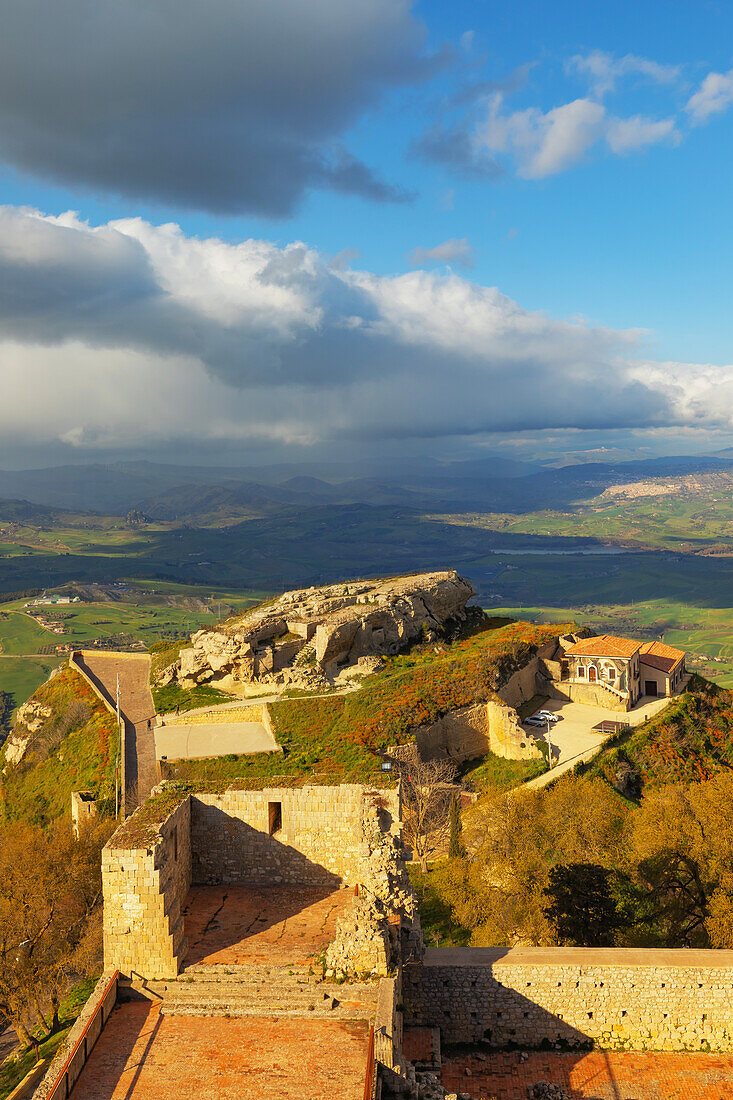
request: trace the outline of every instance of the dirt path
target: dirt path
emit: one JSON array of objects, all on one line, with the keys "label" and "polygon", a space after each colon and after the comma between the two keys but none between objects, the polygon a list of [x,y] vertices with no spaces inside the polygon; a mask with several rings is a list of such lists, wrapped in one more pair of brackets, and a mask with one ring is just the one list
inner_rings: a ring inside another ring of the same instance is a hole
[{"label": "dirt path", "polygon": [[150,659],[147,654],[127,654],[84,651],[79,658],[80,665],[105,695],[114,708],[116,704],[117,680],[119,675],[121,713],[125,722],[125,751],[126,807],[128,813],[147,798],[157,779],[153,723],[155,711],[149,683]]}]

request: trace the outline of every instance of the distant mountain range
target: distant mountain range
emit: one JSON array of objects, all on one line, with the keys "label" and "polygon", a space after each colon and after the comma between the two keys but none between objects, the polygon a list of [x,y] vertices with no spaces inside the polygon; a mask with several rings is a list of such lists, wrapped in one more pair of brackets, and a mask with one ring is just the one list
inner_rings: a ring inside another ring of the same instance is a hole
[{"label": "distant mountain range", "polygon": [[142,462],[64,466],[38,470],[0,471],[0,519],[17,522],[53,521],[55,509],[122,515],[134,509],[154,520],[176,522],[193,526],[210,526],[328,506],[369,505],[431,513],[498,511],[518,513],[536,509],[566,507],[598,494],[611,485],[643,479],[733,469],[733,451],[709,457],[676,456],[610,464],[596,463],[546,467],[495,457],[444,464],[433,462],[395,464],[392,469],[367,476],[348,476],[341,467],[317,467],[324,477],[291,465],[245,468],[178,466]]}]

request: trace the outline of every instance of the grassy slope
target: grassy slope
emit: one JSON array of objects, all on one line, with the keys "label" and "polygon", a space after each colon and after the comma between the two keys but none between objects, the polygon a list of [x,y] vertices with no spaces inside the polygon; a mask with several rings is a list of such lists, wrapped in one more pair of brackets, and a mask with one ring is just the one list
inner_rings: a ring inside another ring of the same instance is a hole
[{"label": "grassy slope", "polygon": [[[432,722],[445,712],[489,698],[514,669],[525,662],[531,646],[540,644],[559,629],[495,620],[491,627],[445,648],[444,652],[415,653],[390,659],[384,672],[366,679],[357,693],[329,698],[283,700],[270,706],[277,738],[284,750],[284,756],[234,756],[213,760],[178,762],[170,767],[172,776],[188,780],[313,773],[320,781],[334,782],[372,780],[380,771],[379,753],[392,744],[407,742],[414,727]],[[477,776],[477,785],[507,787],[510,769],[488,757],[483,772]],[[535,770],[518,768],[520,782]]]},{"label": "grassy slope", "polygon": [[733,694],[695,675],[690,682],[689,690],[652,720],[606,746],[598,756],[583,769],[583,774],[613,783],[620,765],[627,761],[640,776],[643,784],[642,792],[669,783],[687,784],[708,779],[720,771],[733,769]]},{"label": "grassy slope", "polygon": [[[0,819],[11,821],[20,819],[43,825],[69,812],[71,790],[91,790],[99,798],[114,798],[114,770],[117,747],[117,733],[115,721],[80,677],[67,666],[34,693],[34,699],[53,707],[53,714],[34,737],[23,759],[16,765],[8,765],[0,783]],[[5,755],[0,749],[0,765]]]}]

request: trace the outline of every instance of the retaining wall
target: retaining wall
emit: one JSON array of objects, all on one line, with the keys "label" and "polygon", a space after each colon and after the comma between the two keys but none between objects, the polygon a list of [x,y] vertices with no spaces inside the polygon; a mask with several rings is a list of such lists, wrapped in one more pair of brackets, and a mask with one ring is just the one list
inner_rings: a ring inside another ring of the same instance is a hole
[{"label": "retaining wall", "polygon": [[117,999],[118,973],[105,972],[99,980],[33,1095],[33,1100],[67,1100],[85,1065],[87,1060],[113,1009]]},{"label": "retaining wall", "polygon": [[583,683],[571,681],[562,681],[548,684],[547,691],[554,698],[622,712],[628,711],[631,705],[629,697],[621,698],[598,683]]},{"label": "retaining wall", "polygon": [[487,1042],[496,1049],[514,1044],[531,1047],[552,1043],[613,1049],[733,1051],[733,1017],[729,1006],[733,980],[733,951],[644,949],[517,948],[503,951],[446,948],[427,950],[420,974],[407,996],[416,1022],[440,1027],[443,1042]]},{"label": "retaining wall", "polygon": [[[518,714],[512,706],[501,701],[492,700],[450,711],[431,724],[416,728],[413,732],[418,754],[422,760],[447,758],[458,761],[474,759],[491,752],[498,756],[510,759],[539,759],[542,755],[533,740],[523,729]],[[402,760],[410,760],[416,750],[411,746],[393,746],[388,749],[388,754]]]}]

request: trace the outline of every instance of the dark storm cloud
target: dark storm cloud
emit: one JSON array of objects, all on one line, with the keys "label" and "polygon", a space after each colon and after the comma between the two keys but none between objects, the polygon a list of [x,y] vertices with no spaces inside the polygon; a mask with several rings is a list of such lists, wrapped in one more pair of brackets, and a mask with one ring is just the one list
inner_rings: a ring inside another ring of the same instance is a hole
[{"label": "dark storm cloud", "polygon": [[0,157],[13,167],[63,184],[101,188],[126,195],[223,213],[289,214],[308,188],[325,187],[383,202],[406,200],[405,192],[381,179],[340,145],[341,134],[389,88],[423,79],[440,63],[424,54],[424,28],[412,15],[410,0],[206,0],[63,0],[4,0],[0,41]]},{"label": "dark storm cloud", "polygon": [[439,122],[427,130],[413,146],[413,152],[423,159],[440,165],[448,169],[456,177],[471,180],[496,180],[504,174],[504,168],[485,151],[477,147],[468,128],[462,124],[445,125]]}]

